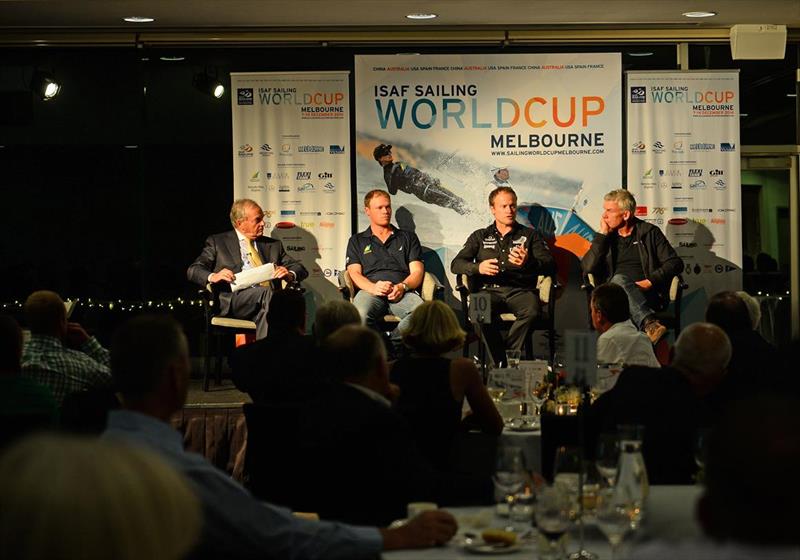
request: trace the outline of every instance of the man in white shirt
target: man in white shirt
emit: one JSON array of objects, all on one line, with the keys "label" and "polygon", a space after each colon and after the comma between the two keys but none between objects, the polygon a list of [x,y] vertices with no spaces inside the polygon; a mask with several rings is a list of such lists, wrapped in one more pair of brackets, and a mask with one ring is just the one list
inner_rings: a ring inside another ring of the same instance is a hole
[{"label": "man in white shirt", "polygon": [[591,308],[592,325],[600,335],[597,342],[597,362],[604,364],[614,364],[637,365],[657,368],[661,366],[654,353],[651,341],[645,334],[637,329],[631,321],[627,294],[619,285],[607,283],[595,288],[592,293]]}]

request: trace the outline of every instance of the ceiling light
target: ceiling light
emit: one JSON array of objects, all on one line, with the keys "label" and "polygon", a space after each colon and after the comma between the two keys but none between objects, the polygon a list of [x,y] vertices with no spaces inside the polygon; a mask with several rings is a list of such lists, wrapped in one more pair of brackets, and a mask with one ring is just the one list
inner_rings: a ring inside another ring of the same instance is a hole
[{"label": "ceiling light", "polygon": [[123,18],[123,20],[130,23],[149,23],[155,21],[153,17],[139,16],[130,16]]},{"label": "ceiling light", "polygon": [[161,61],[172,62],[182,61],[186,58],[182,56],[160,56],[159,58]]},{"label": "ceiling light", "polygon": [[429,13],[413,13],[405,15],[407,19],[418,20],[422,20],[433,19],[439,16],[437,14]]},{"label": "ceiling light", "polygon": [[797,94],[795,93],[787,93],[786,96],[792,98],[798,97],[797,96]]},{"label": "ceiling light", "polygon": [[35,71],[31,81],[31,91],[45,101],[51,100],[58,95],[61,89],[61,85],[56,81],[51,73],[40,71]]},{"label": "ceiling light", "polygon": [[716,16],[717,14],[716,12],[706,11],[691,11],[687,12],[684,12],[682,15],[686,17],[693,18],[703,18]]},{"label": "ceiling light", "polygon": [[194,86],[200,91],[210,95],[217,99],[222,98],[225,92],[225,87],[216,77],[203,73],[194,75],[193,82]]},{"label": "ceiling light", "polygon": [[655,53],[651,52],[631,52],[626,54],[630,55],[628,56],[637,57],[644,57],[651,56]]}]

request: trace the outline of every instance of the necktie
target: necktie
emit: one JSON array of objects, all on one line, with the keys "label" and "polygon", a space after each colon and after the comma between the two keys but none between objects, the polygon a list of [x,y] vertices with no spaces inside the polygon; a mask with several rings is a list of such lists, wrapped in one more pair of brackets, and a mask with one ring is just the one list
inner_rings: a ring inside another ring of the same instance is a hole
[{"label": "necktie", "polygon": [[257,249],[254,240],[248,238],[247,243],[248,251],[248,255],[251,265],[255,267],[263,265],[263,262]]}]

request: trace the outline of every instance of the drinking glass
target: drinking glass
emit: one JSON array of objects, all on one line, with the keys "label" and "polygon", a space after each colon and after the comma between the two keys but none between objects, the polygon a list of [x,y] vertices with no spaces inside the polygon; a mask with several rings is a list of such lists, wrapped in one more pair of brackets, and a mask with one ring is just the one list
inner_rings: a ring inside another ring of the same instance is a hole
[{"label": "drinking glass", "polygon": [[619,440],[617,435],[613,433],[602,433],[598,439],[596,455],[596,467],[598,472],[602,475],[606,487],[614,487],[618,472],[620,449]]},{"label": "drinking glass", "polygon": [[507,364],[507,368],[518,369],[521,357],[521,351],[517,350],[506,350],[505,352]]},{"label": "drinking glass", "polygon": [[508,390],[508,372],[502,369],[494,369],[490,371],[487,382],[487,390],[495,405],[498,406]]},{"label": "drinking glass", "polygon": [[504,504],[507,509],[510,514],[514,505],[516,496],[523,491],[527,476],[524,465],[524,460],[521,449],[517,447],[502,447],[499,451],[497,456],[495,473],[493,479],[495,491],[495,499],[498,504]]},{"label": "drinking glass", "polygon": [[600,491],[598,495],[596,509],[596,518],[597,524],[608,540],[612,550],[611,560],[615,560],[616,556],[626,534],[631,528],[631,520],[635,506],[614,488],[607,488]]},{"label": "drinking glass", "polygon": [[579,535],[579,551],[569,556],[571,560],[595,560],[597,555],[584,549],[583,496],[583,485],[586,479],[586,463],[583,459],[581,449],[573,446],[562,446],[557,449],[554,465],[554,485],[564,491],[570,504],[570,517],[578,521]]},{"label": "drinking glass", "polygon": [[534,515],[539,533],[545,539],[540,539],[539,553],[542,560],[562,560],[565,555],[563,537],[569,528],[571,523],[570,511],[572,507],[568,496],[557,486],[545,486],[538,496]]}]

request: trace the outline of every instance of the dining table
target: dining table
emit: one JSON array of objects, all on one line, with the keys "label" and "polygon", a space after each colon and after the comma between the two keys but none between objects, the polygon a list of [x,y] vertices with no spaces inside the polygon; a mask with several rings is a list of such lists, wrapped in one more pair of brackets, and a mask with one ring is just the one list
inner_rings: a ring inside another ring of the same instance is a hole
[{"label": "dining table", "polygon": [[[511,521],[507,516],[498,515],[496,507],[470,507],[447,508],[456,518],[459,524],[458,532],[448,544],[439,547],[414,550],[402,550],[385,552],[382,557],[388,560],[451,560],[477,556],[467,545],[470,537],[475,538],[488,528],[512,528],[521,537],[519,545],[507,550],[502,549],[480,555],[486,558],[539,558],[538,551],[540,537],[532,522]],[[631,551],[642,544],[654,540],[673,542],[696,539],[702,535],[695,517],[695,507],[702,490],[700,485],[654,485],[650,487],[645,509],[645,515],[641,526],[634,532],[627,535],[618,558],[635,558]],[[597,560],[607,560],[611,558],[611,547],[590,516],[587,516],[584,526],[584,549],[597,555]],[[574,523],[566,537],[565,552],[569,554],[580,549],[578,525]]]}]

